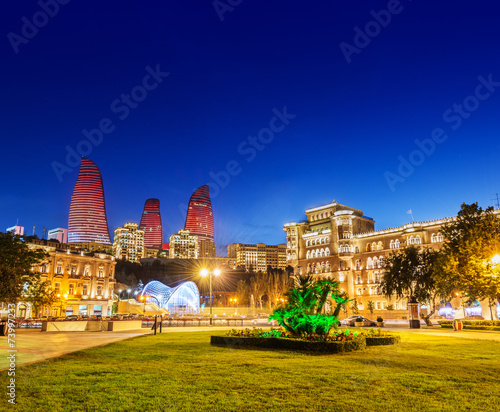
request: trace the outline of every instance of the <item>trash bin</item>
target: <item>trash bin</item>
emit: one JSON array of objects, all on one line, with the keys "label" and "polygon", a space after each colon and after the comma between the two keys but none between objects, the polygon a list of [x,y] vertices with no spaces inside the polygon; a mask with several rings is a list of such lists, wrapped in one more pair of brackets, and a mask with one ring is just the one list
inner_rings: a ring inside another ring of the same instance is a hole
[{"label": "trash bin", "polygon": [[455,331],[461,331],[463,328],[463,322],[459,320],[454,320],[453,325]]},{"label": "trash bin", "polygon": [[6,336],[7,322],[2,320],[1,322],[0,320],[0,336]]}]

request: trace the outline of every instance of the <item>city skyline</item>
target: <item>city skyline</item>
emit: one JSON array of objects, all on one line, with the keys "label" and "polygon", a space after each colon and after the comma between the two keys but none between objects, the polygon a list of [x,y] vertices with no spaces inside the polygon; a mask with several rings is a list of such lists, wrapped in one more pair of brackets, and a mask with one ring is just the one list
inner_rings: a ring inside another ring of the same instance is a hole
[{"label": "city skyline", "polygon": [[80,154],[90,157],[100,167],[104,180],[109,229],[113,230],[127,222],[139,222],[145,199],[158,198],[162,205],[164,239],[184,226],[189,195],[202,185],[210,186],[218,251],[235,242],[277,244],[284,243],[283,223],[303,219],[303,210],[334,201],[356,205],[375,220],[375,230],[410,223],[409,208],[417,222],[455,216],[462,202],[496,206],[500,173],[496,167],[499,104],[498,6],[485,2],[449,5],[412,2],[359,2],[355,4],[316,2],[310,5],[244,2],[223,12],[209,2],[193,8],[190,4],[148,4],[140,8],[87,5],[69,2],[31,36],[18,41],[41,8],[36,2],[10,3],[0,18],[5,29],[0,71],[5,99],[0,103],[3,116],[0,122],[5,158],[0,170],[6,177],[0,195],[0,225],[7,229],[18,221],[31,235],[34,223],[41,238],[42,228],[66,227],[72,189],[77,178]]}]

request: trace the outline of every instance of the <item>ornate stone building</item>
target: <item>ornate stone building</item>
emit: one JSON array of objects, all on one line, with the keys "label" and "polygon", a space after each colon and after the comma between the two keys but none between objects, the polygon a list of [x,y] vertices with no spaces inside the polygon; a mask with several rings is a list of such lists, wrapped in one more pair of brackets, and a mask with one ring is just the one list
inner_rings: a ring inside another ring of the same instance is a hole
[{"label": "ornate stone building", "polygon": [[[434,248],[440,248],[444,239],[439,230],[441,225],[450,219],[444,219],[425,222],[414,222],[398,227],[374,231],[374,219],[363,215],[363,211],[334,202],[329,204],[306,210],[307,221],[287,223],[284,225],[287,241],[287,262],[295,269],[295,273],[311,273],[320,278],[324,277],[339,280],[341,289],[347,292],[350,298],[356,298],[360,314],[370,318],[371,314],[368,310],[368,302],[373,301],[375,306],[374,317],[378,316],[405,319],[407,315],[406,301],[390,300],[377,292],[382,276],[382,266],[384,258],[392,251],[411,245],[422,245]],[[390,313],[386,312],[389,306]]]},{"label": "ornate stone building", "polygon": [[[41,272],[43,280],[48,280],[60,299],[50,307],[42,308],[42,316],[91,315],[97,314],[107,316],[111,314],[113,299],[113,290],[115,282],[114,274],[116,262],[114,257],[107,254],[95,252],[91,253],[78,252],[72,251],[68,245],[42,240],[34,240],[29,244],[29,248],[41,248],[48,254],[48,258],[36,269]],[[20,306],[18,310],[19,316],[34,316],[38,314],[30,314],[30,309],[28,305],[21,303],[24,308],[24,315]]]}]

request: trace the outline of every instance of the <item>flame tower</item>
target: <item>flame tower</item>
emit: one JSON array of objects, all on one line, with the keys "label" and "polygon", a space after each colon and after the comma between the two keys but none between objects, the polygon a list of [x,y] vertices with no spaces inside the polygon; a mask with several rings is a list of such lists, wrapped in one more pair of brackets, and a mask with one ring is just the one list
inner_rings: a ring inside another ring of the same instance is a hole
[{"label": "flame tower", "polygon": [[106,214],[103,183],[101,173],[97,165],[88,158],[82,157],[79,174],[74,189],[71,200],[69,215],[68,232],[68,242],[89,242],[94,241],[98,243],[111,244]]},{"label": "flame tower", "polygon": [[185,230],[189,230],[190,234],[198,236],[198,240],[214,240],[214,227],[212,207],[209,192],[209,185],[204,185],[197,189],[193,194],[190,199],[188,207],[185,225]]},{"label": "flame tower", "polygon": [[154,198],[146,199],[141,219],[139,228],[144,230],[144,245],[147,247],[161,247],[163,239],[162,232],[162,224],[160,210],[160,201]]}]

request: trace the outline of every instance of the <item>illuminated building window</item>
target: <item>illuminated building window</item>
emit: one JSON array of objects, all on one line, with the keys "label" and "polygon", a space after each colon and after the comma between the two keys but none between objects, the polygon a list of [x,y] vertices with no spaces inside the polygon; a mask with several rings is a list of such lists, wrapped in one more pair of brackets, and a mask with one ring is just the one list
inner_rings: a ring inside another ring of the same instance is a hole
[{"label": "illuminated building window", "polygon": [[69,289],[68,293],[69,295],[73,295],[74,293],[74,284],[72,283],[69,284]]}]

